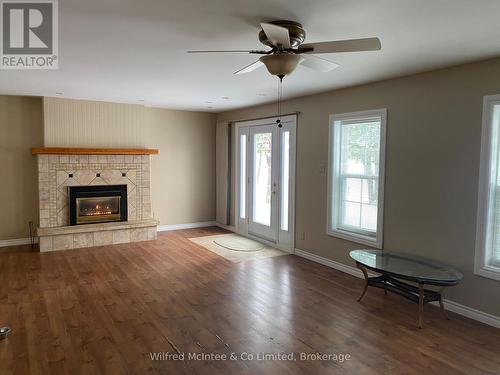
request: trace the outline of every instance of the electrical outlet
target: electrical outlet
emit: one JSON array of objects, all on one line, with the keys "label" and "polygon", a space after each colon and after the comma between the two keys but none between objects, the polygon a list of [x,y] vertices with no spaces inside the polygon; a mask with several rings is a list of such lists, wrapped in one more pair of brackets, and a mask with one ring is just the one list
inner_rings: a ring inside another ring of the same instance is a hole
[{"label": "electrical outlet", "polygon": [[322,174],[326,174],[327,166],[325,164],[321,164],[319,169],[319,173]]}]

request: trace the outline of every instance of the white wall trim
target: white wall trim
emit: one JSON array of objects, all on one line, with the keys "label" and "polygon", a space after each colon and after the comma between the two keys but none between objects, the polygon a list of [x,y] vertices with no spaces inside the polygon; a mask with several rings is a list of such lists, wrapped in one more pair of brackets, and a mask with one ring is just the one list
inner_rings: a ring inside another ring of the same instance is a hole
[{"label": "white wall trim", "polygon": [[361,270],[357,268],[338,262],[332,260],[327,258],[322,257],[312,253],[296,248],[295,251],[295,255],[318,263],[335,269],[359,278],[364,278]]},{"label": "white wall trim", "polygon": [[[450,300],[444,299],[444,303],[447,310],[469,318],[483,323],[500,329],[500,317],[477,310],[467,306],[460,304]],[[438,302],[432,302],[432,304],[438,306]]]},{"label": "white wall trim", "polygon": [[[21,239],[16,239],[0,240],[0,247],[18,246],[21,245],[27,245],[31,244],[31,239],[29,238],[19,238]],[[38,243],[38,239],[36,236],[34,239],[35,243]]]},{"label": "white wall trim", "polygon": [[493,229],[495,205],[495,189],[493,182],[497,180],[498,167],[495,155],[500,147],[498,143],[498,123],[495,123],[495,107],[500,104],[500,95],[493,95],[483,97],[483,112],[481,136],[480,170],[479,174],[478,197],[478,203],[476,229],[475,257],[474,272],[478,275],[500,281],[500,267],[494,266],[493,253]]},{"label": "white wall trim", "polygon": [[[289,195],[289,213],[288,230],[284,231],[280,230],[280,224],[276,222],[277,232],[277,245],[272,242],[265,243],[290,253],[293,252],[295,241],[295,220],[296,160],[297,113],[281,116],[282,130],[290,132],[290,148],[292,151],[290,157],[290,173],[289,178],[290,182]],[[247,212],[244,219],[240,218],[240,183],[241,179],[240,172],[240,135],[245,134],[250,142],[251,133],[250,129],[259,126],[274,126],[278,117],[273,116],[252,120],[245,120],[233,122],[234,126],[234,136],[232,143],[236,155],[234,183],[235,209],[235,232],[246,237],[252,237],[250,233],[248,220],[249,208],[252,204],[249,197],[245,197],[245,205]],[[277,138],[277,147],[272,147],[278,151],[278,162],[281,163],[281,136],[282,132],[278,131],[275,135]],[[247,144],[247,154],[246,167],[247,175],[251,170],[251,158],[248,153],[251,142]],[[277,214],[277,220],[279,221],[280,213],[279,198],[276,203],[278,205]],[[257,237],[256,240],[264,243],[263,238]],[[277,181],[281,181],[281,177],[278,172]],[[245,192],[249,193],[248,185]],[[273,167],[273,169],[282,169]]]},{"label": "white wall trim", "polygon": [[[327,187],[327,226],[326,231],[327,235],[344,239],[354,242],[381,249],[383,244],[383,222],[385,171],[386,145],[387,108],[339,114],[330,114],[329,119],[328,160]],[[340,209],[340,193],[332,191],[339,186],[340,167],[338,162],[340,157],[340,129],[344,120],[358,120],[379,117],[381,126],[380,131],[379,158],[378,193],[377,228],[374,237],[360,233],[343,230],[338,227],[337,218],[332,214]]]},{"label": "white wall trim", "polygon": [[[444,299],[445,308],[449,311],[494,327],[500,328],[500,317],[477,310],[450,300]],[[295,250],[295,255],[321,264],[351,275],[360,278],[364,278],[362,272],[357,268],[334,261],[297,248]],[[433,305],[438,305],[438,302],[432,302]],[[374,274],[369,272],[370,276]]]},{"label": "white wall trim", "polygon": [[187,229],[206,227],[212,226],[216,226],[218,224],[214,221],[208,221],[206,222],[186,223],[180,224],[160,225],[156,228],[158,232],[169,231]]},{"label": "white wall trim", "polygon": [[229,231],[237,233],[236,232],[236,228],[235,226],[222,224],[216,221],[215,226],[225,229]]}]

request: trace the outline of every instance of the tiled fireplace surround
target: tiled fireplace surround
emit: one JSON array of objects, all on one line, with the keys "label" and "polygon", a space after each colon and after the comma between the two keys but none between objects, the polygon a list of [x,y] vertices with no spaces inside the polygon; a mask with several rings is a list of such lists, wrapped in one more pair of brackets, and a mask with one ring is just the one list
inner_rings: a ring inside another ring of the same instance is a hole
[{"label": "tiled fireplace surround", "polygon": [[[37,233],[39,237],[40,251],[48,251],[107,245],[156,239],[157,229],[157,222],[151,218],[151,198],[150,193],[151,155],[96,155],[48,154],[38,153],[39,195],[40,223]],[[128,222],[120,222],[69,226],[68,197],[68,186],[103,185],[117,185],[122,184],[127,184]]]}]

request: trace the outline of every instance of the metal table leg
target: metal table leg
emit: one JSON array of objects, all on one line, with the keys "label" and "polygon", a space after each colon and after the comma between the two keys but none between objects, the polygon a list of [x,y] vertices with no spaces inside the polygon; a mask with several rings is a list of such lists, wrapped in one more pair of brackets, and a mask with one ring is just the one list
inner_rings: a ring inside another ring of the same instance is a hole
[{"label": "metal table leg", "polygon": [[369,278],[366,269],[363,267],[362,267],[360,263],[356,262],[356,266],[362,271],[365,278],[365,284],[362,292],[357,301],[360,302],[367,290],[368,286]]},{"label": "metal table leg", "polygon": [[423,327],[423,323],[424,303],[424,285],[421,283],[419,283],[419,297],[418,306],[419,304],[418,311],[418,327],[421,328]]}]

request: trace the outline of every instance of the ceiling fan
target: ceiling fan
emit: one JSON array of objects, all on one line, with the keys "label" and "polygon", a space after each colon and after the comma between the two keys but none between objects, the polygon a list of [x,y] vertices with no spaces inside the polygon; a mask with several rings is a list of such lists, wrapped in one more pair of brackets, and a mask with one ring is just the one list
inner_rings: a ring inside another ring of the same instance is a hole
[{"label": "ceiling fan", "polygon": [[272,49],[266,50],[236,50],[188,51],[188,53],[245,53],[262,55],[257,61],[235,72],[234,74],[242,74],[251,72],[264,65],[271,74],[281,78],[292,73],[299,64],[311,69],[322,72],[327,72],[337,68],[338,64],[314,55],[315,54],[367,51],[381,50],[381,44],[379,39],[375,37],[371,38],[330,41],[303,44],[306,34],[302,25],[297,22],[285,20],[279,20],[266,23],[260,23],[261,29],[258,36],[261,42]]}]

